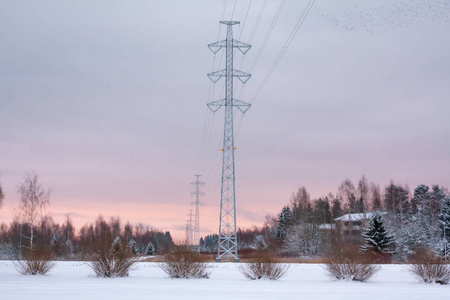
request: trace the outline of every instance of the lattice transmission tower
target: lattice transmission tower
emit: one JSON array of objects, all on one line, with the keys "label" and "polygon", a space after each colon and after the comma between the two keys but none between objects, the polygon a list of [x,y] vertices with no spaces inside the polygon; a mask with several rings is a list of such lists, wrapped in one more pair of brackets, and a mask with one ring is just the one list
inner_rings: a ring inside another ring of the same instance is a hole
[{"label": "lattice transmission tower", "polygon": [[200,240],[199,217],[199,207],[204,205],[204,203],[200,201],[200,197],[205,195],[204,194],[204,193],[200,191],[200,186],[202,186],[205,184],[202,182],[200,182],[199,177],[202,175],[193,175],[196,176],[196,181],[190,184],[196,187],[195,191],[190,194],[196,197],[195,202],[191,202],[191,205],[195,206],[194,228],[193,229],[193,247],[197,247],[197,251],[200,251],[199,238]]},{"label": "lattice transmission tower", "polygon": [[244,55],[251,47],[251,45],[233,39],[232,26],[241,23],[237,21],[220,21],[219,23],[227,26],[227,30],[226,39],[208,45],[210,50],[215,53],[224,48],[226,52],[226,65],[225,69],[207,74],[208,76],[215,84],[221,77],[225,77],[225,99],[214,101],[207,104],[210,109],[215,113],[220,107],[225,106],[225,111],[223,145],[222,181],[221,186],[220,217],[219,228],[219,238],[217,262],[221,261],[222,257],[229,257],[233,258],[235,262],[239,261],[237,250],[236,221],[235,179],[234,144],[233,117],[233,108],[237,107],[243,114],[250,108],[250,104],[233,98],[233,78],[236,77],[243,83],[247,82],[251,75],[233,68],[233,59],[234,49],[237,48]]},{"label": "lattice transmission tower", "polygon": [[188,210],[190,211],[188,215],[189,217],[189,218],[186,222],[186,246],[190,247],[193,243],[192,244],[193,236],[192,219],[193,215],[192,213],[192,209]]}]

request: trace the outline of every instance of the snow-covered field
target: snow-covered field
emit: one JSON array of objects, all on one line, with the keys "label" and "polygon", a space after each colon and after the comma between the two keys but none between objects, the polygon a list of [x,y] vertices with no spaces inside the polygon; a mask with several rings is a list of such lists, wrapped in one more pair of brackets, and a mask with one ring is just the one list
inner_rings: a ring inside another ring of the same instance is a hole
[{"label": "snow-covered field", "polygon": [[252,281],[245,278],[239,271],[236,264],[229,263],[217,264],[212,264],[212,273],[210,279],[169,279],[160,269],[156,263],[138,263],[136,269],[126,278],[103,279],[94,277],[88,265],[83,262],[57,262],[53,270],[47,276],[25,276],[18,273],[10,261],[0,261],[0,300],[39,300],[62,299],[66,300],[111,299],[270,299],[311,299],[315,300],[328,299],[372,299],[376,300],[389,299],[421,299],[425,300],[450,299],[450,285],[426,284],[418,282],[408,270],[408,266],[402,265],[383,265],[381,271],[366,283],[346,281],[335,281],[329,278],[320,265],[316,264],[292,264],[286,276],[277,281],[262,280]]}]

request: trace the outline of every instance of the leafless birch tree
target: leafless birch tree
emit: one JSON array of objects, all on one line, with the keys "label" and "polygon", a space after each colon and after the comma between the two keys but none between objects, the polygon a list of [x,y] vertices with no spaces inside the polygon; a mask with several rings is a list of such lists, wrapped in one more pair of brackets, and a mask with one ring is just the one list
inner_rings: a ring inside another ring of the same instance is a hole
[{"label": "leafless birch tree", "polygon": [[33,249],[34,231],[35,227],[42,217],[44,211],[47,205],[49,205],[49,201],[51,190],[45,190],[40,183],[37,175],[33,173],[26,175],[23,182],[19,186],[18,190],[21,196],[21,202],[18,210],[19,214],[25,223],[27,223],[30,227],[30,234],[29,238],[30,242],[30,250]]}]

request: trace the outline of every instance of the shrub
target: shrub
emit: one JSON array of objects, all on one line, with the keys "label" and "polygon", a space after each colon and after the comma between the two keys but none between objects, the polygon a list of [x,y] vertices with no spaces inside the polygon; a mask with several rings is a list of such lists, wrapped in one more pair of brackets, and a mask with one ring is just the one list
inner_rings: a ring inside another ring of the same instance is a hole
[{"label": "shrub", "polygon": [[27,252],[23,254],[24,259],[14,262],[14,266],[18,272],[24,275],[45,275],[54,267],[54,263],[52,261],[53,257],[52,252],[48,250],[43,248],[37,248]]},{"label": "shrub", "polygon": [[362,255],[357,248],[345,245],[332,247],[325,259],[325,269],[332,278],[339,280],[349,280],[365,282],[380,270],[380,267],[373,264],[373,257],[366,255]]},{"label": "shrub", "polygon": [[198,253],[190,250],[185,247],[177,247],[174,251],[170,253],[165,256],[163,261],[160,265],[160,268],[171,278],[209,278],[210,272],[207,271],[209,267],[207,263],[201,261],[201,259]]},{"label": "shrub", "polygon": [[137,261],[132,252],[128,244],[123,242],[120,238],[116,238],[112,245],[101,245],[97,247],[89,257],[90,259],[90,266],[98,277],[124,277],[129,275],[129,272]]},{"label": "shrub", "polygon": [[240,272],[247,278],[252,280],[261,279],[277,280],[285,275],[289,268],[288,264],[280,263],[278,259],[272,256],[268,255],[258,255],[249,259],[249,263],[245,263],[239,266]]},{"label": "shrub", "polygon": [[410,270],[421,281],[427,283],[431,283],[435,282],[441,284],[448,284],[450,280],[450,265],[446,263],[443,259],[437,256],[430,250],[419,250],[411,259],[412,264]]}]

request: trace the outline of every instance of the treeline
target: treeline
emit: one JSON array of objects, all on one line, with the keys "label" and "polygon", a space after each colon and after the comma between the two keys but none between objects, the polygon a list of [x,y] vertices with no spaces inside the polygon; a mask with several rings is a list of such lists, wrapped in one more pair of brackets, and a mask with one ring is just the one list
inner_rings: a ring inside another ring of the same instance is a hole
[{"label": "treeline", "polygon": [[[95,251],[102,247],[111,247],[113,241],[120,240],[128,245],[134,255],[143,255],[163,254],[173,250],[174,244],[169,231],[164,232],[150,228],[141,224],[134,226],[127,222],[123,227],[119,218],[112,217],[108,222],[100,215],[92,224],[86,224],[77,233],[69,216],[62,224],[54,222],[50,215],[45,214],[46,207],[50,205],[51,190],[43,187],[36,174],[29,173],[20,184],[18,190],[20,194],[20,204],[16,211],[16,218],[8,225],[3,222],[0,226],[0,259],[10,259],[19,257],[24,253],[31,252],[37,249],[51,252],[52,257],[63,259],[86,259]],[[4,196],[2,189],[0,184],[0,207]]]},{"label": "treeline", "polygon": [[[141,224],[134,226],[127,222],[122,226],[120,218],[111,218],[107,221],[100,215],[93,223],[84,225],[77,233],[71,219],[67,216],[65,221],[61,224],[54,222],[51,216],[44,216],[34,229],[34,243],[33,248],[46,249],[50,251],[58,259],[85,259],[104,241],[112,241],[119,237],[128,243],[134,254],[139,255],[145,255],[164,254],[171,251],[174,245],[170,232],[164,232],[150,228]],[[30,233],[31,229],[29,223],[21,223],[17,218],[8,225],[3,222],[0,226],[0,259],[13,259],[19,257],[22,248],[22,252],[27,252],[30,248]]]},{"label": "treeline", "polygon": [[[392,181],[383,188],[362,176],[356,184],[346,178],[338,187],[336,192],[312,199],[309,193],[305,187],[301,187],[293,193],[288,204],[283,207],[277,216],[266,216],[266,220],[262,228],[238,229],[237,236],[239,249],[267,249],[280,255],[295,256],[323,256],[332,246],[342,242],[349,244],[362,245],[361,227],[358,232],[343,232],[337,225],[336,219],[345,215],[349,218],[363,218],[367,212],[383,212],[387,230],[394,236],[396,244],[394,259],[403,261],[420,249],[430,249],[436,253],[448,257],[450,250],[450,197],[447,189],[436,185],[418,185],[412,192],[407,185],[398,184]],[[216,252],[217,248],[210,241],[217,236],[207,236],[204,240],[204,251]],[[354,223],[367,226],[367,222]],[[347,216],[348,214],[362,214],[358,215]]]}]

